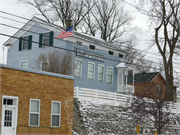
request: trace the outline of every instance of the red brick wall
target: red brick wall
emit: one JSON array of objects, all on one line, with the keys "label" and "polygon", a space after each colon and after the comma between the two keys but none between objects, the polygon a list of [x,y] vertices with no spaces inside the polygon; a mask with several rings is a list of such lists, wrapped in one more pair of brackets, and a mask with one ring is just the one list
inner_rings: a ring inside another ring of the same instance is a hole
[{"label": "red brick wall", "polygon": [[134,94],[135,96],[139,96],[152,98],[152,96],[156,97],[158,96],[157,93],[157,87],[155,86],[159,85],[163,90],[162,94],[163,94],[164,97],[166,86],[164,85],[166,85],[165,82],[160,74],[158,74],[155,79],[151,82],[143,83],[135,83],[134,86],[135,87]]},{"label": "red brick wall", "polygon": [[[74,80],[66,79],[50,76],[15,70],[1,67],[0,77],[1,85],[1,98],[0,103],[2,109],[2,103],[1,103],[3,94],[4,95],[13,96],[15,96],[19,97],[18,114],[17,129],[17,134],[72,134],[73,120],[73,106],[74,98],[73,100],[74,94]],[[41,100],[40,105],[40,126],[38,127],[33,127],[29,126],[29,116],[30,98],[39,99]],[[50,127],[51,121],[51,103],[52,99],[54,101],[61,101],[61,126],[60,128],[56,128]],[[1,110],[0,113],[2,112]]]}]

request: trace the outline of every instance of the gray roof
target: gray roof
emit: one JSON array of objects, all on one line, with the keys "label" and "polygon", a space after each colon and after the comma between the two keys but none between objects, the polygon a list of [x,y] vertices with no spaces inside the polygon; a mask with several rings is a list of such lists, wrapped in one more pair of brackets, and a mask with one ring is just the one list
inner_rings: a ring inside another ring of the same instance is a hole
[{"label": "gray roof", "polygon": [[[73,31],[74,36],[75,38],[79,38],[83,40],[87,40],[86,41],[94,43],[102,46],[107,47],[111,49],[117,50],[122,52],[127,53],[126,51],[120,48],[120,45],[117,45],[113,43],[102,40],[104,39],[99,39],[96,37],[95,37],[85,34],[75,31]],[[35,22],[40,24],[45,25],[50,28],[52,28],[56,30],[57,33],[57,31],[62,32],[64,29],[65,31],[65,28],[61,26],[46,22],[46,21],[41,19],[37,17],[34,17],[28,21],[23,27],[16,32],[13,36],[18,37],[19,34],[18,34],[21,30],[22,29],[26,29],[26,25],[29,25],[30,22]],[[12,37],[8,39],[4,44],[5,45],[9,44],[7,43],[12,43],[11,41],[13,38]]]}]

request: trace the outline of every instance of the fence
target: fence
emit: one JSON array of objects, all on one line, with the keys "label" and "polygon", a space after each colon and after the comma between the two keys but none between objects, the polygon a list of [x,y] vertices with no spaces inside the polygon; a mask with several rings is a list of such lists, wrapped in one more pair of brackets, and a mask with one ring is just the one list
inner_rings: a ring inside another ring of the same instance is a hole
[{"label": "fence", "polygon": [[[82,88],[81,88],[77,86],[78,87],[74,87],[74,95],[77,99],[78,98],[88,101],[95,102],[99,102],[97,103],[102,104],[106,103],[112,105],[118,105],[127,103],[131,103],[131,100],[133,96],[129,95],[121,94],[114,92],[109,92],[101,90],[96,89]],[[175,103],[172,109],[172,111],[178,113],[176,112],[180,112],[180,103]]]}]

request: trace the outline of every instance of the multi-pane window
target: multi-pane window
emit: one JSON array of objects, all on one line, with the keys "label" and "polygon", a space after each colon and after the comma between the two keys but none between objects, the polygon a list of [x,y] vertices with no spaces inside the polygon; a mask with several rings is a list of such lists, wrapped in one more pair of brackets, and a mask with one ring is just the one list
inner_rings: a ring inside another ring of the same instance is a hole
[{"label": "multi-pane window", "polygon": [[81,77],[81,71],[82,61],[78,59],[75,59],[75,65],[74,76],[77,77]]},{"label": "multi-pane window", "polygon": [[112,51],[108,51],[109,56],[110,55],[114,55],[114,52]]},{"label": "multi-pane window", "polygon": [[89,49],[94,50],[95,50],[95,46],[91,45],[89,45]]},{"label": "multi-pane window", "polygon": [[32,35],[28,36],[22,37],[19,38],[19,51],[26,50],[30,50],[32,45]]},{"label": "multi-pane window", "polygon": [[28,50],[28,41],[29,37],[28,36],[26,37],[22,37],[22,50]]},{"label": "multi-pane window", "polygon": [[107,67],[107,83],[112,84],[113,82],[113,68],[111,67]]},{"label": "multi-pane window", "polygon": [[22,68],[27,68],[27,66],[28,62],[26,61],[22,61],[21,60],[20,65]]},{"label": "multi-pane window", "polygon": [[88,79],[93,80],[94,80],[94,75],[95,67],[94,63],[90,63],[89,61],[88,66]]},{"label": "multi-pane window", "polygon": [[103,81],[104,77],[104,66],[102,65],[98,65],[98,80],[99,82],[103,82],[104,80]]},{"label": "multi-pane window", "polygon": [[[48,45],[49,45],[49,39],[50,41],[49,33],[43,33],[42,42],[42,44]],[[46,47],[43,45],[42,45],[42,47]]]},{"label": "multi-pane window", "polygon": [[3,105],[13,105],[13,99],[8,99],[4,98],[3,101]]},{"label": "multi-pane window", "polygon": [[61,102],[56,101],[52,101],[52,105],[51,118],[51,126],[56,127],[60,127],[60,123],[61,109]]},{"label": "multi-pane window", "polygon": [[123,58],[123,54],[120,54],[119,52],[119,57],[122,58]]},{"label": "multi-pane window", "polygon": [[40,108],[40,100],[34,99],[30,99],[30,121],[29,125],[32,126],[39,126],[39,122]]},{"label": "multi-pane window", "polygon": [[51,32],[41,33],[39,36],[39,48],[41,48],[47,46],[53,46],[54,33],[52,30]]},{"label": "multi-pane window", "polygon": [[5,110],[4,123],[4,127],[11,127],[12,123],[12,110]]},{"label": "multi-pane window", "polygon": [[76,41],[76,45],[83,47],[82,46],[82,42],[78,41]]}]

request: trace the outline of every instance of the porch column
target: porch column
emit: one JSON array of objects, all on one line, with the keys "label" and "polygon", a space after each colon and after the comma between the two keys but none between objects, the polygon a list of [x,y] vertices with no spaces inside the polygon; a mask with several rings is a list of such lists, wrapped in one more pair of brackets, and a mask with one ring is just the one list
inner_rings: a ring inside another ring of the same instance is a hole
[{"label": "porch column", "polygon": [[134,69],[133,71],[133,94],[134,92]]},{"label": "porch column", "polygon": [[128,71],[128,67],[126,70],[126,93],[127,91],[127,83]]}]

